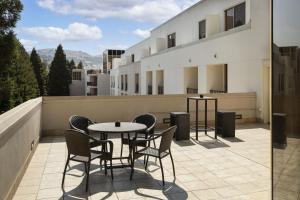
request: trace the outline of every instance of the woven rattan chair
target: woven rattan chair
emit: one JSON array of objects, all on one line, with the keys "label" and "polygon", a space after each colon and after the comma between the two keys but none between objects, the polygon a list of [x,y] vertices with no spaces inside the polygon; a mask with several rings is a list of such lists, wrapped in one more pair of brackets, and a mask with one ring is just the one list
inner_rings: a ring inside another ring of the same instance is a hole
[{"label": "woven rattan chair", "polygon": [[[107,174],[107,161],[111,162],[110,163],[111,177],[113,180],[112,158],[113,150],[113,145],[112,141],[106,140],[97,140],[86,134],[83,131],[71,129],[66,131],[65,136],[68,152],[67,160],[65,166],[63,174],[62,184],[62,188],[63,190],[66,171],[70,161],[81,162],[79,163],[84,163],[85,167],[86,179],[86,191],[88,191],[89,179],[89,174],[91,161],[98,158],[105,161],[105,174]],[[105,151],[101,151],[91,150],[90,144],[90,140],[92,140],[96,143],[98,143],[104,145],[109,146],[109,150],[104,152]]]},{"label": "woven rattan chair", "polygon": [[[69,118],[69,124],[71,129],[83,131],[87,134],[89,134],[88,126],[95,123],[91,121],[91,120],[85,117],[76,115],[74,115]],[[92,148],[99,146],[99,143],[95,143],[92,139],[90,142],[91,149]],[[104,140],[108,138],[103,134],[101,134],[100,137],[101,140]]]},{"label": "woven rattan chair", "polygon": [[[141,140],[143,139],[137,140],[132,142],[132,152],[133,150],[132,159],[133,159],[131,163],[131,174],[130,178],[131,180],[134,172],[134,161],[140,157],[145,156],[147,157],[145,168],[146,171],[148,169],[147,168],[149,156],[152,157],[158,158],[160,162],[160,169],[161,167],[163,185],[165,185],[164,176],[164,174],[162,162],[162,158],[166,157],[166,156],[170,155],[171,160],[173,169],[173,174],[175,178],[175,168],[172,155],[171,152],[171,145],[174,133],[175,133],[177,127],[176,126],[172,126],[161,133],[159,134],[152,135],[147,139]],[[159,138],[161,139],[160,143],[159,148],[156,148],[150,147],[150,142],[155,140],[157,139]],[[143,142],[147,142],[148,146],[143,148],[139,150],[138,151],[136,147],[140,145],[138,144]]]},{"label": "woven rattan chair", "polygon": [[[139,123],[143,124],[147,126],[147,129],[142,133],[138,133],[136,138],[136,136],[132,137],[131,139],[129,134],[128,133],[127,138],[123,133],[121,136],[121,153],[120,157],[122,157],[123,149],[123,145],[129,145],[129,142],[135,140],[146,139],[150,136],[154,134],[154,132],[155,126],[157,121],[155,116],[153,114],[148,113],[141,115],[140,115],[134,118],[135,119],[131,122]],[[138,145],[141,146],[146,147],[147,143],[146,142],[142,142]],[[154,146],[155,147],[157,146],[153,140]]]}]

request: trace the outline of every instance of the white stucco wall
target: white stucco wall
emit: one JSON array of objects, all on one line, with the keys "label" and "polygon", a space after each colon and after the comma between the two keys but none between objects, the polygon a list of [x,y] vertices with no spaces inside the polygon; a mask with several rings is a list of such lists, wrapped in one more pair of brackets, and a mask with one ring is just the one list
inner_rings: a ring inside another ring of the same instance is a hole
[{"label": "white stucco wall", "polygon": [[[157,83],[156,78],[157,70],[164,70],[164,94],[184,94],[186,91],[184,69],[188,67],[198,67],[198,93],[207,93],[211,89],[207,75],[207,65],[227,64],[228,68],[228,93],[241,92],[256,92],[257,96],[257,117],[261,118],[262,96],[263,62],[270,59],[270,9],[269,0],[204,0],[177,16],[151,31],[151,38],[146,40],[147,45],[151,44],[151,55],[141,59],[141,95],[147,94],[147,86],[149,81],[146,74],[152,71],[153,94],[156,94]],[[225,27],[224,10],[246,1],[246,24],[225,32]],[[204,19],[207,19],[207,38],[199,40],[199,29],[198,22]],[[176,47],[168,49],[166,49],[166,43],[167,35],[176,32]],[[128,49],[128,55],[139,50],[139,45],[143,44],[143,42]]]}]

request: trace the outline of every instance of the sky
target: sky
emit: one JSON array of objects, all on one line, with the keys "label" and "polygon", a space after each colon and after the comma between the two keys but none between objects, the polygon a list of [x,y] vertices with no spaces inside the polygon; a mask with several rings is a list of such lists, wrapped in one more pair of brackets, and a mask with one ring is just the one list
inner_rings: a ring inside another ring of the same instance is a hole
[{"label": "sky", "polygon": [[22,0],[24,8],[21,14],[21,20],[19,21],[15,30],[19,39],[26,49],[29,51],[34,47],[37,49],[52,48],[56,48],[58,44],[62,44],[64,49],[82,51],[86,52],[92,55],[100,55],[106,48],[121,49],[125,49],[141,41],[149,36],[151,30],[200,0]]},{"label": "sky", "polygon": [[279,46],[300,46],[300,22],[299,24],[300,14],[299,10],[300,6],[300,1],[298,0],[274,0],[273,3],[273,18],[274,24],[273,28],[274,42],[276,44]]}]

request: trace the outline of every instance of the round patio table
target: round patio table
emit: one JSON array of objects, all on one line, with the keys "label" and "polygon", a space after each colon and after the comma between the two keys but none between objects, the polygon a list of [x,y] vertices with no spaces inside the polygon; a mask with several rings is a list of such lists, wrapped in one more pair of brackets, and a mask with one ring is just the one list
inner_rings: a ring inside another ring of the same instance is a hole
[{"label": "round patio table", "polygon": [[116,127],[115,124],[115,122],[109,122],[107,123],[99,123],[88,126],[88,130],[101,133],[114,134],[114,133],[118,134],[122,133],[126,133],[141,132],[147,129],[147,126],[143,124],[131,122],[122,122],[120,123],[120,127]]},{"label": "round patio table", "polygon": [[[134,133],[137,134],[137,133],[145,131],[147,128],[147,126],[143,124],[131,122],[122,122],[120,123],[120,127],[116,127],[115,124],[115,122],[109,122],[107,123],[99,123],[88,126],[88,130],[93,132],[102,133],[109,134],[107,135],[113,134],[113,135],[117,134],[121,135],[122,134],[128,134],[128,138],[130,135],[130,133]],[[118,168],[131,167],[131,165],[129,162],[127,165],[123,164],[122,160],[125,159],[132,162],[131,149],[130,147],[129,152],[129,156],[125,157],[114,157],[111,159],[116,160],[121,160],[121,164],[119,165],[113,165],[112,168]],[[129,147],[131,146],[129,143]],[[109,165],[108,168],[110,168]]]}]

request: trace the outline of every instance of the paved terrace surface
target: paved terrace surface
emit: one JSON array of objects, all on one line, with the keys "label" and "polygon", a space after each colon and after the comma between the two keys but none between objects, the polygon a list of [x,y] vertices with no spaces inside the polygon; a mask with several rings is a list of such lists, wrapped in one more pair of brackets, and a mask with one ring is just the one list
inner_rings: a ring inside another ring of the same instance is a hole
[{"label": "paved terrace surface", "polygon": [[[109,175],[105,177],[104,170],[99,170],[99,160],[95,160],[91,167],[90,184],[89,191],[85,193],[85,186],[84,165],[75,162],[71,162],[71,170],[68,170],[65,181],[65,191],[63,192],[61,188],[62,173],[66,159],[67,151],[64,137],[46,137],[42,138],[14,197],[15,200],[54,199],[154,199],[211,199],[266,200],[270,199],[270,132],[259,124],[239,127],[236,132],[236,139],[225,139],[219,138],[218,142],[212,138],[201,133],[199,141],[194,140],[179,142],[173,141],[172,148],[176,171],[176,180],[173,179],[171,163],[169,157],[164,158],[163,161],[166,179],[166,186],[162,188],[161,176],[161,172],[159,168],[159,162],[155,163],[155,158],[149,159],[149,167],[148,172],[145,172],[141,160],[136,162],[136,170],[132,181],[129,180],[130,173],[130,169],[120,169],[114,170],[114,180],[112,181]],[[120,145],[120,139],[113,139],[115,149],[114,154],[119,155]],[[209,136],[214,136],[210,132]]]}]

